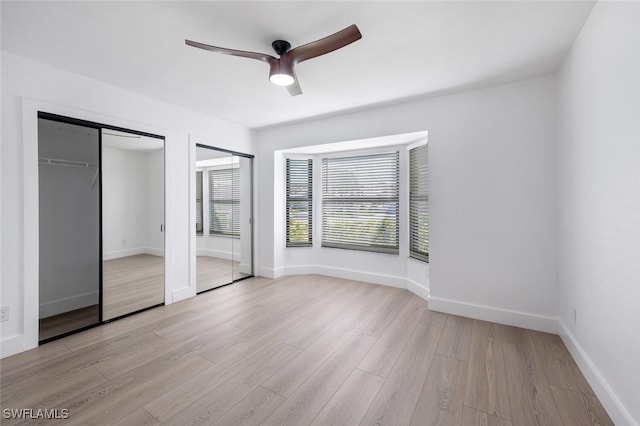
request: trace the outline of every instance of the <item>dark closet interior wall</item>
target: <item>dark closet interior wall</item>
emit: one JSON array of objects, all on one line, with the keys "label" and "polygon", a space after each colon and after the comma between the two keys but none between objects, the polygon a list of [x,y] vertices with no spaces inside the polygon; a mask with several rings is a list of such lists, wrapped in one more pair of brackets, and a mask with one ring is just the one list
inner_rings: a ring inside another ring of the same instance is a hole
[{"label": "dark closet interior wall", "polygon": [[83,320],[84,324],[74,324],[57,331],[61,333],[99,322],[98,306],[100,290],[100,216],[99,131],[95,129],[48,120],[40,118],[38,127],[39,187],[39,289],[40,319],[51,318],[61,314],[95,306],[95,313]]}]

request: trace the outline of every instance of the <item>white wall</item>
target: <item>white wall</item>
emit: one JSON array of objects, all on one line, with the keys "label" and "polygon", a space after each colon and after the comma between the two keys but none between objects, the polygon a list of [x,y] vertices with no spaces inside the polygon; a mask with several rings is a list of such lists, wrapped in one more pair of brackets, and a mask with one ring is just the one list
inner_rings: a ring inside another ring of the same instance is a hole
[{"label": "white wall", "polygon": [[105,260],[145,253],[160,256],[164,256],[164,233],[159,229],[164,223],[164,153],[162,149],[148,152],[102,146],[102,168],[103,256]]},{"label": "white wall", "polygon": [[149,170],[147,159],[148,153],[112,148],[104,146],[102,150],[102,188],[103,256],[105,260],[144,253],[147,245],[148,201],[148,192],[147,177]]},{"label": "white wall", "polygon": [[190,195],[188,190],[190,179],[190,158],[189,137],[195,135],[216,141],[216,145],[237,151],[252,153],[251,133],[243,127],[157,100],[150,99],[134,93],[3,52],[1,65],[2,103],[1,186],[2,196],[1,304],[11,306],[11,320],[0,324],[2,357],[37,346],[38,320],[38,282],[37,263],[38,241],[37,212],[37,109],[50,112],[165,136],[166,168],[166,288],[165,301],[170,303],[195,294],[195,286],[190,285],[189,253],[190,245]]},{"label": "white wall", "polygon": [[[559,305],[560,333],[616,425],[640,424],[640,333],[638,329],[640,322],[640,3],[599,2],[594,8],[562,67],[559,78]],[[576,321],[572,318],[576,308]]]},{"label": "white wall", "polygon": [[[556,111],[555,76],[550,75],[522,82],[384,107],[257,131],[258,156],[259,230],[259,273],[271,276],[285,272],[300,251],[286,250],[280,242],[284,231],[283,206],[273,200],[282,199],[283,161],[279,151],[297,147],[421,131],[429,131],[430,161],[430,307],[439,310],[547,331],[556,331],[556,210],[555,117]],[[407,277],[414,268],[407,265],[404,271],[395,270],[383,255],[341,250],[330,258],[316,259],[317,264],[349,269],[357,276],[391,275],[387,282],[393,285],[394,276]]]}]

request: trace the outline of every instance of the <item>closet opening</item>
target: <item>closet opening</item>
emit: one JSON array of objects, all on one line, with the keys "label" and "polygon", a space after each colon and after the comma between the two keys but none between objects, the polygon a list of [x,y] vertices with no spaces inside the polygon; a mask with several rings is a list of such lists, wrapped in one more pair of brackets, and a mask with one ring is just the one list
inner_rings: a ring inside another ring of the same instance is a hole
[{"label": "closet opening", "polygon": [[43,112],[38,112],[38,130],[39,298],[39,339],[40,344],[164,304],[164,246],[165,178],[164,137],[147,133]]}]

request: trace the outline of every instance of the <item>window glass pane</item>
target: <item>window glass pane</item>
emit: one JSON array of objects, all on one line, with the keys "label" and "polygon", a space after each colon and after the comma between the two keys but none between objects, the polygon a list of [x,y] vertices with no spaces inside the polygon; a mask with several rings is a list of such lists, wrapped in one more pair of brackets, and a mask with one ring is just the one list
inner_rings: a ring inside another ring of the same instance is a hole
[{"label": "window glass pane", "polygon": [[286,159],[286,243],[287,247],[301,246],[312,246],[312,159]]},{"label": "window glass pane", "polygon": [[429,206],[428,193],[428,145],[424,144],[409,151],[410,177],[410,256],[420,260],[428,261],[429,253],[429,229],[428,224],[429,215],[428,210]]},{"label": "window glass pane", "polygon": [[322,246],[330,247],[394,253],[398,253],[399,237],[399,152],[338,158],[324,158],[322,164],[323,210],[323,231]]}]

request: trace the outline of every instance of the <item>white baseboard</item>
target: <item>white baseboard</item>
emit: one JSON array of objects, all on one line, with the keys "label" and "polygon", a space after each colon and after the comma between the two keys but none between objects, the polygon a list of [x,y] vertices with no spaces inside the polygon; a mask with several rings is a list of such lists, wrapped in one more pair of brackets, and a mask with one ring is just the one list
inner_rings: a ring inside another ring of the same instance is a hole
[{"label": "white baseboard", "polygon": [[508,310],[487,306],[471,304],[429,296],[428,301],[428,309],[436,311],[461,316],[513,326],[551,333],[558,333],[558,322],[557,318],[550,317],[516,311]]},{"label": "white baseboard", "polygon": [[116,250],[107,252],[103,252],[103,260],[109,260],[142,254],[147,254],[162,257],[164,257],[164,251],[165,250],[151,247],[139,247],[130,249]]},{"label": "white baseboard", "polygon": [[613,421],[617,425],[638,425],[629,412],[616,395],[591,359],[562,320],[558,320],[559,334],[561,338],[583,374],[591,386],[597,397]]},{"label": "white baseboard", "polygon": [[413,280],[407,279],[407,289],[418,296],[427,301],[429,300],[429,289],[426,287],[421,285]]},{"label": "white baseboard", "polygon": [[283,268],[283,275],[293,275],[316,274],[329,276],[333,277],[360,281],[389,286],[398,288],[407,289],[407,282],[406,278],[402,277],[380,274],[371,273],[360,271],[338,268],[315,265],[305,265],[301,266],[289,266]]},{"label": "white baseboard", "polygon": [[124,257],[137,255],[146,253],[145,247],[139,247],[137,248],[126,249],[120,250],[115,250],[106,252],[103,252],[103,260],[110,260],[119,258]]},{"label": "white baseboard", "polygon": [[160,257],[164,257],[164,250],[160,248],[146,247],[144,249],[144,254],[147,254]]},{"label": "white baseboard", "polygon": [[27,340],[24,335],[14,335],[6,338],[0,341],[0,358],[3,358],[17,354],[33,348],[38,346],[36,341],[35,346],[29,346],[25,344],[26,340]]},{"label": "white baseboard", "polygon": [[45,318],[62,313],[90,306],[99,303],[99,297],[98,292],[88,292],[90,293],[81,294],[46,302],[39,305],[39,318]]},{"label": "white baseboard", "polygon": [[247,274],[250,274],[252,271],[252,266],[249,264],[244,263],[240,263],[238,268],[239,272]]},{"label": "white baseboard", "polygon": [[196,291],[192,289],[189,287],[183,287],[181,288],[172,290],[171,294],[172,296],[172,302],[170,303],[173,303],[193,297],[196,295]]},{"label": "white baseboard", "polygon": [[217,250],[211,249],[205,249],[203,250],[197,250],[203,252],[202,256],[214,257],[227,260],[232,260],[235,258],[240,258],[240,254],[238,253],[234,253],[226,251]]},{"label": "white baseboard", "polygon": [[275,279],[281,277],[283,274],[282,268],[274,268],[260,267],[258,270],[258,276],[261,276],[266,278]]}]

